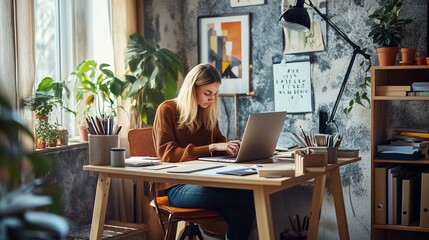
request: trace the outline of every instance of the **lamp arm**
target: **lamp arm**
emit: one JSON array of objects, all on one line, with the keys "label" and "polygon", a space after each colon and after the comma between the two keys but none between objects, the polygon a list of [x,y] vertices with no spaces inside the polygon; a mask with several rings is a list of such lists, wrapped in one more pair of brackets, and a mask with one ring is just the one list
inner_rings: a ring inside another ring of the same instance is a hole
[{"label": "lamp arm", "polygon": [[[336,128],[338,128],[336,124],[334,119],[335,115],[337,109],[347,82],[353,65],[357,54],[358,54],[362,55],[365,59],[370,61],[370,55],[366,53],[362,50],[360,46],[359,46],[349,39],[347,35],[340,29],[328,18],[327,18],[325,14],[321,13],[317,7],[309,0],[309,5],[323,20],[327,22],[328,25],[334,29],[336,33],[340,35],[353,49],[353,54],[349,64],[341,86],[336,100],[330,116],[326,124],[334,124]],[[369,68],[371,65],[370,63]],[[368,67],[367,72],[369,69]]]},{"label": "lamp arm", "polygon": [[357,54],[358,54],[358,51],[355,49],[353,53],[352,57],[349,64],[341,86],[336,100],[333,108],[327,123],[328,126],[331,122],[332,123],[337,127],[336,123],[335,122],[334,117],[340,101],[343,93],[351,71],[353,65]]}]

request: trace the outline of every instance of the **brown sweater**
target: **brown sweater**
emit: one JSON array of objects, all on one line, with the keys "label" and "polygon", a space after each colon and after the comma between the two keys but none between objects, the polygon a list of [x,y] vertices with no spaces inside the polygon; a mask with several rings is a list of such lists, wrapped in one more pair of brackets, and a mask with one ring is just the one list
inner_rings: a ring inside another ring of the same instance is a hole
[{"label": "brown sweater", "polygon": [[178,125],[177,122],[179,118],[179,113],[175,101],[171,100],[167,100],[158,107],[153,127],[153,133],[155,149],[159,158],[164,162],[180,162],[193,160],[203,156],[210,156],[209,145],[213,143],[226,142],[226,138],[222,134],[218,126],[217,125],[216,129],[212,132],[204,128],[200,128],[191,134],[187,129],[177,129]]}]

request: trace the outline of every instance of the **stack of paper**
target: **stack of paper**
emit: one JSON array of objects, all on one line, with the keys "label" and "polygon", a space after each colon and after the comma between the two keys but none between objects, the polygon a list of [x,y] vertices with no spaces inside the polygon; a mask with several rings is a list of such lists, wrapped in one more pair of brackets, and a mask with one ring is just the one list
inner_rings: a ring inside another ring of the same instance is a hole
[{"label": "stack of paper", "polygon": [[132,157],[125,159],[125,166],[139,167],[144,166],[148,166],[161,164],[161,161],[156,157],[138,156],[134,157]]}]

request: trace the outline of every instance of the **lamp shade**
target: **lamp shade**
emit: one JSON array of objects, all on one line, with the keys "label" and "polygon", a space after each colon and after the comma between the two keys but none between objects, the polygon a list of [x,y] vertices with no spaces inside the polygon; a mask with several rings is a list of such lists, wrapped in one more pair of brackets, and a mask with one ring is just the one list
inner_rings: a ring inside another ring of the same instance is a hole
[{"label": "lamp shade", "polygon": [[307,32],[309,31],[311,26],[310,19],[309,15],[307,11],[303,6],[304,2],[304,0],[298,0],[296,6],[294,6],[288,10],[283,13],[279,20],[279,25],[289,29],[292,30],[300,32]]}]

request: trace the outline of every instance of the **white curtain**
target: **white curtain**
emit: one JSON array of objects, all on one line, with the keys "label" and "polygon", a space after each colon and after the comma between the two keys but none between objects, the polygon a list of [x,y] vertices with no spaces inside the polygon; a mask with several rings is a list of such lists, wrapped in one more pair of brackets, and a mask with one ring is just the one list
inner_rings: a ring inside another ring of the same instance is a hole
[{"label": "white curtain", "polygon": [[[0,3],[0,29],[2,29],[2,34],[0,34],[0,60],[2,67],[0,74],[0,94],[4,95],[14,107],[21,107],[21,99],[32,93],[35,73],[34,66],[35,66],[34,43],[34,29],[33,0],[2,0]],[[32,179],[30,167],[27,163],[23,163],[23,169],[21,177],[24,183]],[[24,118],[28,124],[28,128],[32,129],[32,112],[27,110],[22,112]],[[23,142],[30,149],[34,149],[34,145],[30,138]]]}]

